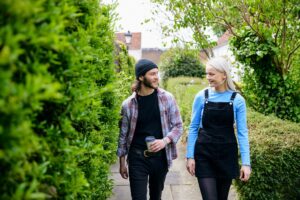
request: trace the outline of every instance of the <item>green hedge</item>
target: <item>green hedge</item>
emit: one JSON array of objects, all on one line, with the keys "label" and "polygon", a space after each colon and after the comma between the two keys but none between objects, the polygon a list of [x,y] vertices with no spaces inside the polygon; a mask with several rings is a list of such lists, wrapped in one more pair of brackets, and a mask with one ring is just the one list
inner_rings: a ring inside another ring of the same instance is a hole
[{"label": "green hedge", "polygon": [[268,199],[277,200],[295,200],[300,198],[300,177],[299,173],[300,165],[300,124],[282,120],[279,119],[274,116],[265,116],[249,109],[248,118],[249,135],[251,151],[252,174],[249,182],[243,183],[237,180],[235,183],[240,199],[245,200],[270,200]]},{"label": "green hedge", "polygon": [[[116,71],[119,73],[116,73],[117,78],[116,82],[117,86],[117,92],[118,98],[121,102],[127,98],[127,97],[131,95],[132,91],[131,90],[131,86],[135,79],[134,69],[135,63],[136,62],[134,58],[128,54],[128,51],[126,45],[121,42],[117,41],[115,45],[116,47]],[[121,108],[121,103],[120,104],[120,110]]]},{"label": "green hedge", "polygon": [[167,86],[166,90],[170,91],[174,96],[179,107],[181,116],[183,121],[184,132],[182,137],[182,141],[186,142],[187,138],[188,130],[191,119],[191,112],[192,106],[196,93],[207,86],[207,82],[205,80],[195,77],[179,77],[175,78],[170,78],[163,84]]},{"label": "green hedge", "polygon": [[285,65],[288,56],[282,53],[289,50],[288,44],[286,47],[278,46],[282,42],[274,43],[274,38],[271,36],[272,32],[265,31],[263,35],[260,38],[250,27],[239,30],[238,37],[232,37],[230,41],[230,46],[237,62],[240,63],[243,70],[243,84],[242,91],[247,101],[248,105],[257,111],[264,114],[270,114],[274,113],[278,118],[290,120],[296,122],[300,122],[300,78],[299,74],[300,70],[300,53],[291,56],[292,62],[291,66],[287,68]]},{"label": "green hedge", "polygon": [[108,177],[110,163],[115,159],[118,112],[118,100],[115,95],[114,84],[113,32],[111,27],[110,8],[105,6],[100,6],[98,0],[1,0],[0,5],[0,131],[0,199],[42,199],[46,198],[63,199],[105,199],[111,194],[112,184]]},{"label": "green hedge", "polygon": [[[265,116],[256,112],[249,108],[247,118],[248,122],[251,159],[251,163],[253,170],[249,182],[244,183],[240,181],[235,181],[235,185],[239,194],[239,198],[243,200],[295,200],[300,198],[300,177],[299,173],[300,165],[300,124],[282,120],[271,115]],[[197,92],[207,86],[207,82],[196,78],[173,78],[168,80],[167,89],[173,93],[179,105],[184,123],[185,130],[188,131],[189,126],[193,100]]]},{"label": "green hedge", "polygon": [[204,76],[205,72],[205,68],[201,62],[200,61],[199,56],[199,52],[196,50],[192,50],[185,48],[173,48],[163,53],[160,60],[160,68],[162,72],[164,81],[165,80],[169,79],[167,78],[184,76],[187,77],[197,77],[201,78]]}]

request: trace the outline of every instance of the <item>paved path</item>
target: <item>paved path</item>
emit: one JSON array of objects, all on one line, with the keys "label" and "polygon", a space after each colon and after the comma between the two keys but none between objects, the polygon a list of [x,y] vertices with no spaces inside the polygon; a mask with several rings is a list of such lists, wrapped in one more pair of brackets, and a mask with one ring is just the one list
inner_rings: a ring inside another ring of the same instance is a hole
[{"label": "paved path", "polygon": [[[179,141],[177,145],[179,156],[176,160],[174,160],[172,168],[170,169],[165,182],[165,186],[162,197],[162,200],[202,200],[200,192],[196,178],[191,176],[187,171],[185,164],[186,164],[184,156],[185,152],[185,146]],[[111,175],[114,182],[113,196],[108,200],[131,200],[129,185],[129,181],[122,178],[118,172],[119,168],[119,163],[117,162],[116,164],[112,165],[111,169],[112,175]],[[238,199],[235,191],[233,187],[231,188],[228,200],[236,200]]]}]

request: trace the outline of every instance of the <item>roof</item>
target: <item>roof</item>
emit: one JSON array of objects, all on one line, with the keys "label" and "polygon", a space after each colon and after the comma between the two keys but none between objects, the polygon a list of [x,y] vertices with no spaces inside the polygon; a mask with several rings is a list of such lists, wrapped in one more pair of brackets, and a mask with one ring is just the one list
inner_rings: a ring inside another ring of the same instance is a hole
[{"label": "roof", "polygon": [[230,33],[230,30],[227,30],[222,36],[218,38],[217,45],[218,46],[222,45],[228,42],[229,38],[233,35]]}]

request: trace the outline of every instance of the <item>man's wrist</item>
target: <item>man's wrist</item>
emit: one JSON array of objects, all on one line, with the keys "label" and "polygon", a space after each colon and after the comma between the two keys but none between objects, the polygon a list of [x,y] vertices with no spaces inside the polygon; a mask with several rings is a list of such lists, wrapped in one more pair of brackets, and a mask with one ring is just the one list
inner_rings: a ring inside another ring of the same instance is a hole
[{"label": "man's wrist", "polygon": [[124,165],[126,161],[125,156],[124,154],[124,156],[120,156],[119,158],[119,162],[120,166]]},{"label": "man's wrist", "polygon": [[168,145],[168,141],[167,137],[165,137],[162,139],[166,147]]}]

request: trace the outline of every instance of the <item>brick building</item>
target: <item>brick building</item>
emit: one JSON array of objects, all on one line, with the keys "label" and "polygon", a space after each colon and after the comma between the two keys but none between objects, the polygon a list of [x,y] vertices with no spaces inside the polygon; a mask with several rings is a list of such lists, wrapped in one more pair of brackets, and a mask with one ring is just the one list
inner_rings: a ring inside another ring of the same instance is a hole
[{"label": "brick building", "polygon": [[152,61],[158,65],[160,61],[160,57],[161,55],[165,50],[157,48],[143,48],[142,51],[142,58],[148,59]]},{"label": "brick building", "polygon": [[142,57],[141,40],[141,36],[142,38],[141,32],[131,32],[132,36],[131,41],[129,44],[126,44],[125,37],[125,33],[123,32],[119,32],[115,34],[116,40],[120,41],[127,45],[129,55],[133,56],[136,60],[138,60]]}]

